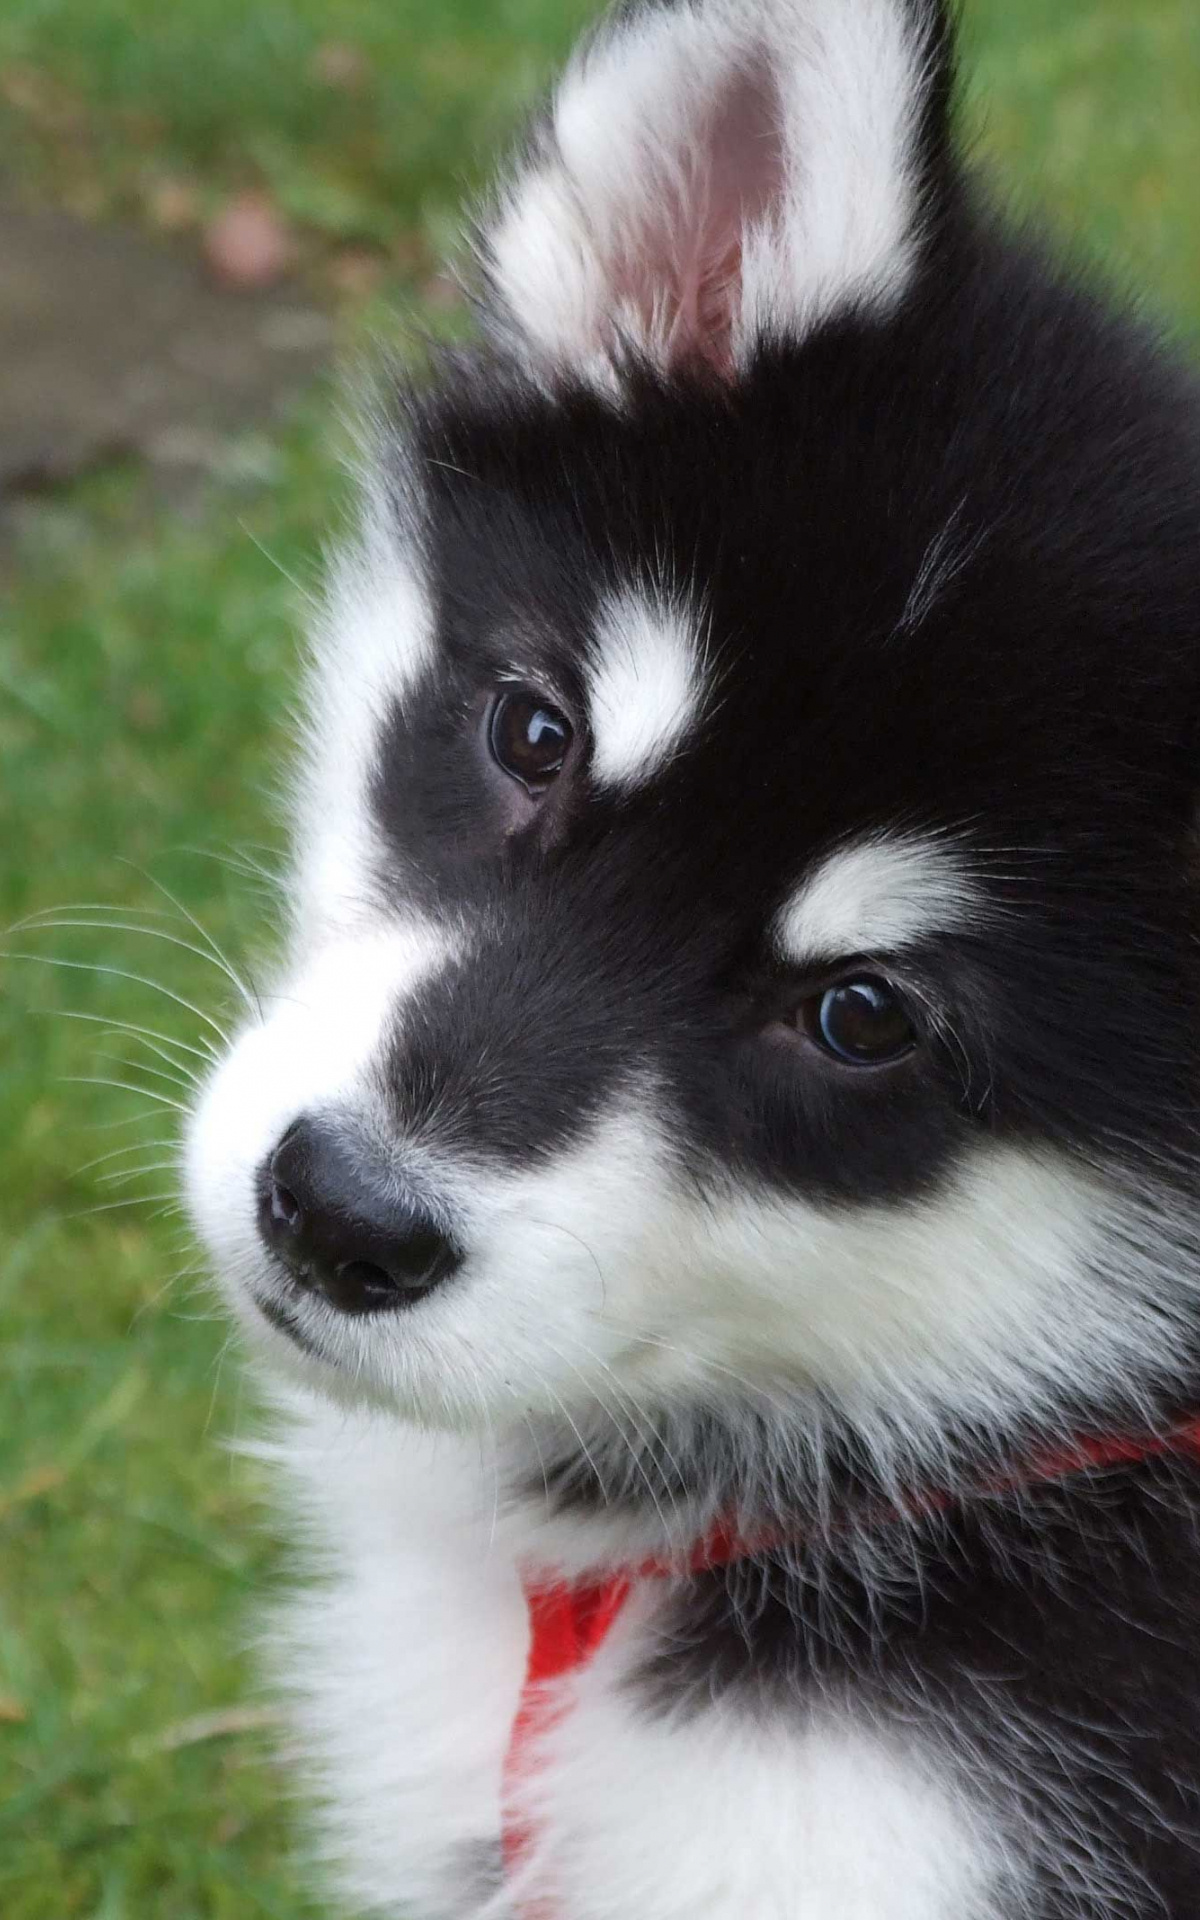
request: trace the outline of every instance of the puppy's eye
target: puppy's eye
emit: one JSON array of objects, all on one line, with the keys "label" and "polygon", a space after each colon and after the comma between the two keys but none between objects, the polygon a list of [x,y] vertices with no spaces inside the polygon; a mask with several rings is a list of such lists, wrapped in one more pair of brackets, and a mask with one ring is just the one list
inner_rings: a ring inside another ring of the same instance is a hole
[{"label": "puppy's eye", "polygon": [[568,717],[531,690],[515,688],[499,695],[492,706],[488,732],[491,755],[503,772],[537,794],[561,772],[574,734]]},{"label": "puppy's eye", "polygon": [[902,1057],[917,1043],[913,1024],[900,998],[886,982],[874,977],[862,977],[839,983],[807,1002],[804,1021],[812,1037],[829,1053],[852,1064],[866,1066],[886,1063]]}]

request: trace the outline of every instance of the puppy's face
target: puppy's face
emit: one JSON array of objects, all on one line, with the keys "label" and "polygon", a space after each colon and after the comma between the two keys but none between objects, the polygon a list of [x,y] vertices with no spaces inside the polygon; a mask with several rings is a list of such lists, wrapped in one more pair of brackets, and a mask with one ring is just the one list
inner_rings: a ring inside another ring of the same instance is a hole
[{"label": "puppy's face", "polygon": [[946,144],[947,43],[938,10],[894,0],[713,5],[628,13],[570,74],[535,153],[487,229],[489,346],[445,365],[432,391],[396,395],[358,549],[334,576],[310,691],[309,749],[299,798],[291,965],[204,1092],[189,1138],[189,1196],[239,1310],[281,1357],[333,1392],[363,1394],[435,1423],[492,1421],[787,1396],[907,1428],[1062,1416],[1070,1400],[1170,1385],[1190,1259],[1172,1170],[1189,1166],[1196,1091],[1186,633],[1200,602],[1190,531],[1196,473],[1177,394],[1146,348],[995,241],[969,212]]}]

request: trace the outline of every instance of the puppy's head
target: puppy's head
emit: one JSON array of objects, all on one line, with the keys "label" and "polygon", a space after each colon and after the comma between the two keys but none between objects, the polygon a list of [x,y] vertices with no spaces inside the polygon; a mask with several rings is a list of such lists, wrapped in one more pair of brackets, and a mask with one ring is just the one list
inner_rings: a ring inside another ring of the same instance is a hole
[{"label": "puppy's head", "polygon": [[308,754],[298,798],[291,965],[204,1092],[190,1133],[190,1202],[241,1313],[279,1353],[333,1391],[362,1393],[436,1423],[654,1406],[803,1403],[929,1433],[1185,1390],[1197,1269],[1188,1185],[1196,1100],[1192,719],[1200,613],[1195,406],[1180,374],[981,215],[949,144],[949,29],[933,0],[684,0],[626,7],[578,58],[482,232],[484,346],[444,361],[432,386],[398,393],[379,438],[360,547],[335,571],[312,674]]}]

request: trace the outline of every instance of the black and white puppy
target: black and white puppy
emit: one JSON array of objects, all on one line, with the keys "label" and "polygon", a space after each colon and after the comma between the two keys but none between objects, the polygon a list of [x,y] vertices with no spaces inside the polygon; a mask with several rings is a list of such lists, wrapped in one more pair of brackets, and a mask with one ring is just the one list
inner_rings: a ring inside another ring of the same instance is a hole
[{"label": "black and white puppy", "polygon": [[[483,341],[380,409],[359,543],[334,570],[314,657],[296,822],[289,967],[203,1092],[188,1135],[189,1202],[239,1315],[276,1363],[283,1463],[315,1574],[276,1626],[276,1666],[293,1694],[344,1896],[357,1912],[445,1920],[513,1912],[585,1920],[1196,1920],[1200,1906],[1200,1465],[1176,1428],[1200,1411],[1200,755],[1200,406],[1191,380],[1154,338],[992,221],[954,146],[951,23],[939,0],[651,0],[623,7],[578,56],[481,232]],[[502,1782],[530,1641],[523,1580],[595,1580],[650,1559],[601,1644],[569,1672],[514,1776],[521,1843],[501,1866]],[[692,1564],[715,1526],[727,1548]]]}]

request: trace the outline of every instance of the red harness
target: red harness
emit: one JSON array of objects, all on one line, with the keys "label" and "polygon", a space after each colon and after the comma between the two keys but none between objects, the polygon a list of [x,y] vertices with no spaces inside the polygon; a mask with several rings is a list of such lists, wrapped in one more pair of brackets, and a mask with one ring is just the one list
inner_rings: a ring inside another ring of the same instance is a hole
[{"label": "red harness", "polygon": [[[707,1571],[765,1554],[780,1543],[777,1536],[744,1537],[722,1526],[701,1540],[685,1560],[651,1559],[582,1584],[526,1579],[525,1588],[531,1631],[526,1677],[505,1763],[505,1819],[502,1850],[511,1875],[529,1851],[531,1836],[513,1813],[516,1786],[527,1770],[532,1745],[553,1723],[557,1710],[548,1686],[583,1670],[602,1646],[635,1590],[647,1582]],[[1163,1435],[1088,1439],[1034,1457],[1025,1473],[1004,1475],[980,1484],[979,1494],[995,1494],[1178,1453],[1200,1456],[1200,1419],[1199,1415]],[[884,1507],[868,1516],[881,1525],[950,1507],[959,1496],[936,1492],[915,1497],[910,1504]],[[550,1920],[548,1908],[522,1908],[522,1920]]]}]

